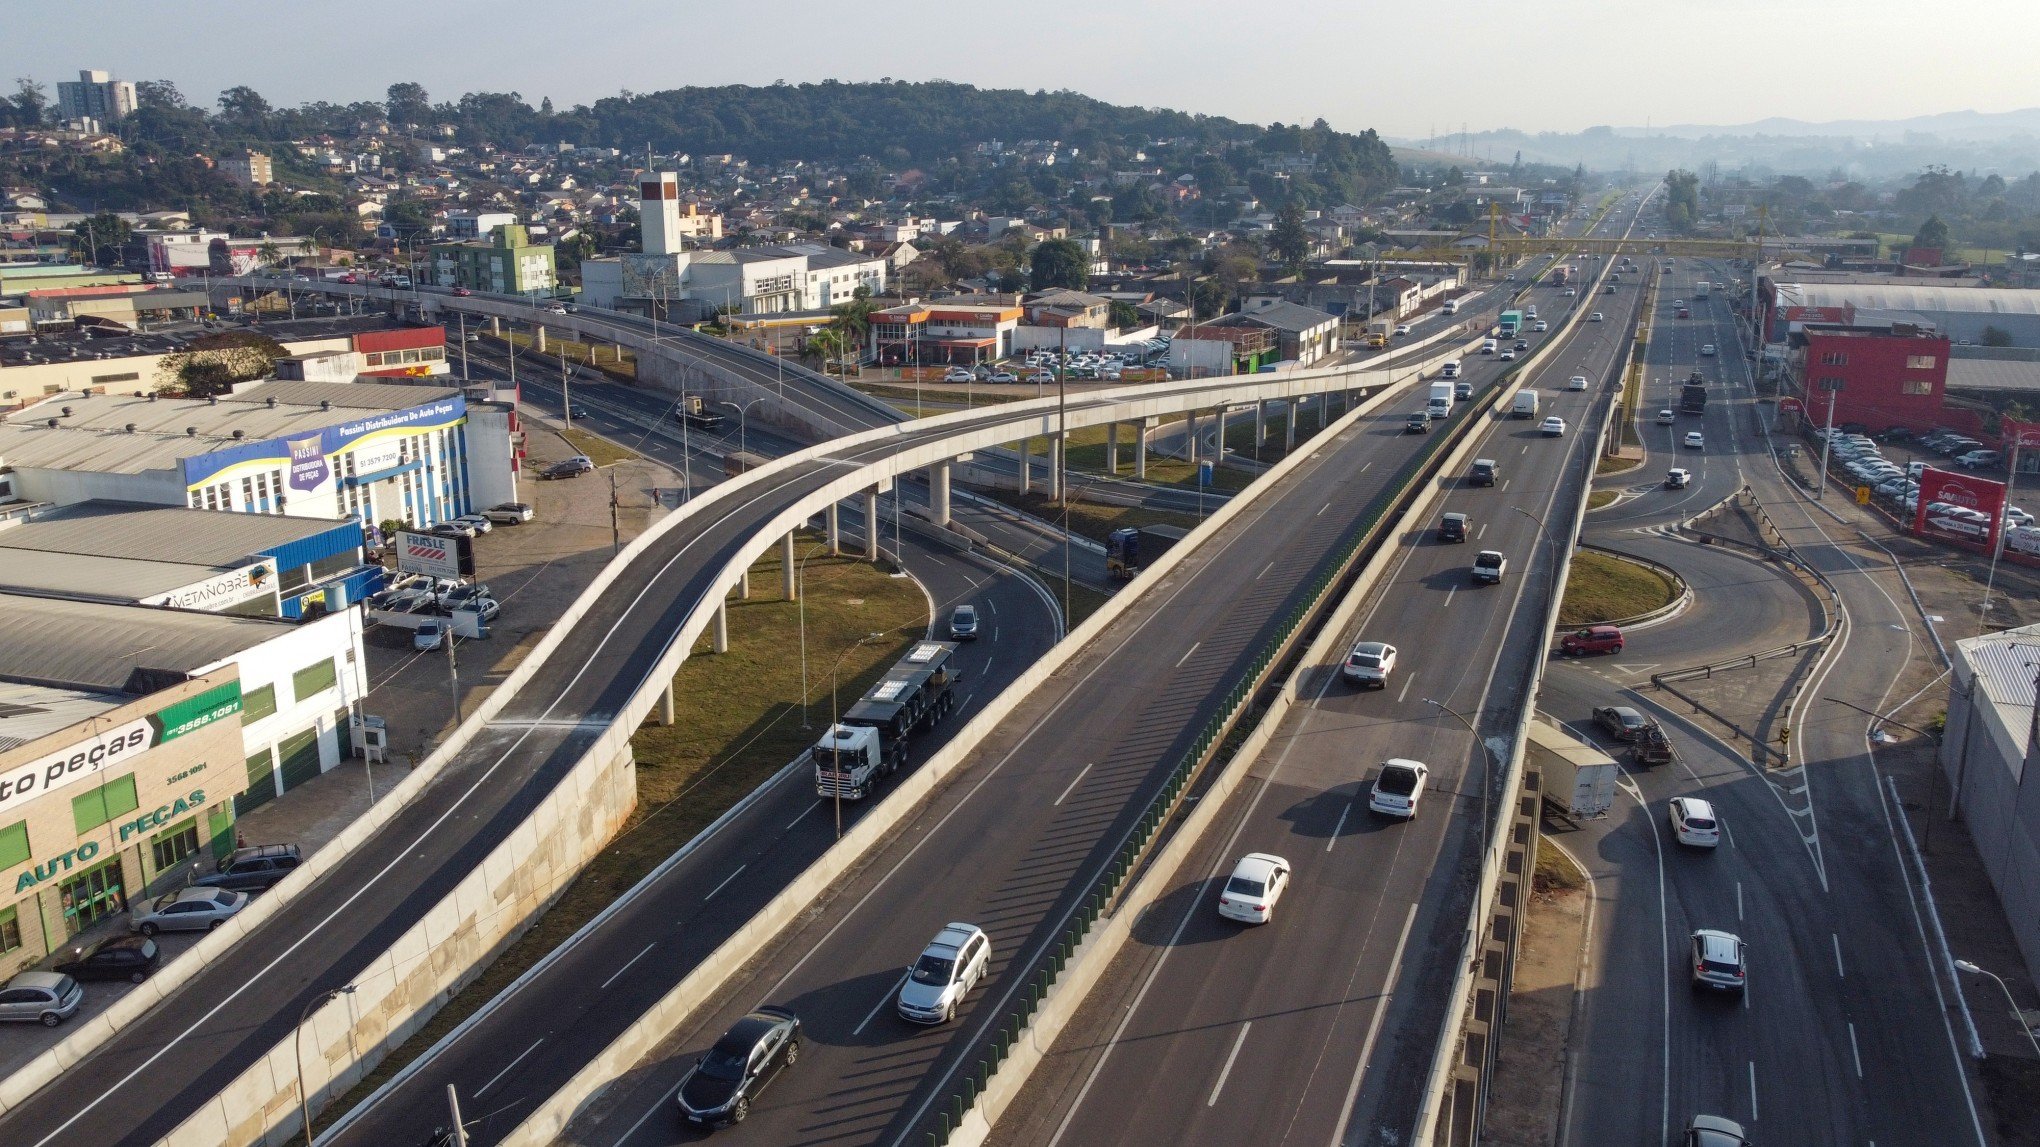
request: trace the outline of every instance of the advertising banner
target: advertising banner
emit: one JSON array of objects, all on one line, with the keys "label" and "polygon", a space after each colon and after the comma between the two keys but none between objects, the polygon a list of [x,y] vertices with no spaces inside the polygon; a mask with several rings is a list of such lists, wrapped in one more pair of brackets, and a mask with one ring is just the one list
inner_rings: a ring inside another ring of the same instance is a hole
[{"label": "advertising banner", "polygon": [[138,604],[164,606],[180,609],[218,612],[246,602],[265,597],[275,600],[276,580],[273,564],[267,561],[258,561],[194,584],[142,599]]},{"label": "advertising banner", "polygon": [[1995,533],[2002,525],[2006,489],[2005,484],[1971,475],[1926,468],[1921,475],[1914,524],[1915,533],[1933,539],[1989,548],[1995,545]]},{"label": "advertising banner", "polygon": [[2014,449],[2025,450],[2040,448],[2040,423],[2027,423],[2004,415],[2001,419],[2001,431],[2003,438],[2003,449],[2008,453]]},{"label": "advertising banner", "polygon": [[458,579],[460,575],[458,544],[460,539],[400,530],[396,535],[399,572],[424,574],[450,579]]},{"label": "advertising banner", "polygon": [[358,454],[354,473],[358,476],[386,470],[396,456],[397,439],[457,425],[466,419],[465,399],[457,395],[402,410],[383,412],[322,428],[314,434],[241,443],[180,460],[181,474],[189,490],[231,477],[234,470],[286,470],[289,488],[304,495],[330,494],[335,480],[331,458],[350,451]]}]

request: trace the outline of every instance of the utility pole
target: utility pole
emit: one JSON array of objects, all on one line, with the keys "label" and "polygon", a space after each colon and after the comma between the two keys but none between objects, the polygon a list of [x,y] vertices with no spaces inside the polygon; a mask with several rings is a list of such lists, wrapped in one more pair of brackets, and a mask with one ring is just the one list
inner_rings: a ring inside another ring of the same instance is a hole
[{"label": "utility pole", "polygon": [[1834,416],[1838,395],[1844,385],[1840,378],[1818,380],[1818,387],[1829,394],[1825,431],[1823,435],[1819,466],[1817,470],[1815,499],[1824,498],[1827,465],[1834,431]]},{"label": "utility pole", "polygon": [[572,429],[573,421],[572,407],[570,397],[570,376],[563,343],[560,347],[560,362],[563,412],[565,417],[565,424],[568,429]]},{"label": "utility pole", "polygon": [[468,1139],[462,1120],[455,1085],[448,1083],[446,1090],[452,1122],[451,1137],[451,1147],[468,1147]]},{"label": "utility pole", "polygon": [[620,552],[619,505],[615,471],[613,467],[609,471],[610,492],[609,503],[612,531],[612,547],[613,555]]},{"label": "utility pole", "polygon": [[465,312],[458,312],[461,360],[462,381],[466,382],[470,380],[468,350],[465,326]]}]

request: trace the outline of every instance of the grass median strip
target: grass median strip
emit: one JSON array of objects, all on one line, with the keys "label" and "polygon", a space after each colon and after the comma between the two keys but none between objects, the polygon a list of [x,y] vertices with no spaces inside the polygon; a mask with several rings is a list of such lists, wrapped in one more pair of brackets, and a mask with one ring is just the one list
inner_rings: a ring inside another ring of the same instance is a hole
[{"label": "grass median strip", "polygon": [[588,457],[598,468],[618,462],[638,459],[640,455],[598,434],[576,428],[561,431],[561,437],[579,453]]},{"label": "grass median strip", "polygon": [[729,650],[714,655],[705,636],[674,679],[676,723],[668,728],[646,723],[631,740],[637,772],[637,804],[623,828],[530,929],[350,1092],[330,1105],[318,1119],[322,1126],[338,1118],[491,999],[816,739],[830,718],[832,670],[840,673],[837,695],[845,705],[854,700],[916,640],[926,635],[927,602],[918,585],[858,559],[830,556],[816,539],[802,534],[799,547],[806,608],[807,690],[805,698],[809,728],[804,729],[799,606],[778,596],[782,569],[776,549],[751,567],[752,598],[729,601]]},{"label": "grass median strip", "polygon": [[1672,581],[1654,569],[1599,551],[1581,550],[1573,555],[1558,624],[1565,629],[1637,616],[1670,604],[1678,594]]}]

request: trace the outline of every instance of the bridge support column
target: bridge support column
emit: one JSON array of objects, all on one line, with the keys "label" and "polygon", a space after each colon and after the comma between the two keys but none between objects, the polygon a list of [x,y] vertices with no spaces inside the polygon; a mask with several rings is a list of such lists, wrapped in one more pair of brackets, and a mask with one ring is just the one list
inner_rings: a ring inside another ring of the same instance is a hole
[{"label": "bridge support column", "polygon": [[1117,472],[1118,440],[1119,423],[1107,423],[1106,452],[1106,471],[1109,476],[1116,476]]},{"label": "bridge support column", "polygon": [[1147,476],[1147,460],[1151,435],[1155,422],[1153,418],[1141,418],[1137,425],[1134,455],[1134,477],[1136,481],[1145,481]]},{"label": "bridge support column", "polygon": [[1301,397],[1292,397],[1285,401],[1285,453],[1294,451],[1298,418],[1302,402]]},{"label": "bridge support column", "polygon": [[1017,491],[1024,496],[1031,491],[1031,468],[1032,438],[1022,438],[1019,443],[1018,449],[1019,467],[1017,482]]},{"label": "bridge support column", "polygon": [[1194,470],[1198,459],[1198,446],[1197,442],[1198,416],[1195,410],[1186,412],[1185,425],[1185,460]]},{"label": "bridge support column", "polygon": [[877,561],[879,557],[879,528],[878,505],[879,488],[875,486],[866,490],[863,495],[866,532],[865,541],[865,557],[867,561]]},{"label": "bridge support column", "polygon": [[782,579],[782,593],[785,600],[790,602],[797,600],[798,593],[795,548],[796,541],[795,534],[791,531],[783,537],[781,545]]},{"label": "bridge support column", "polygon": [[670,679],[659,697],[659,725],[672,727],[676,720],[674,692]]},{"label": "bridge support column", "polygon": [[538,354],[545,354],[547,350],[547,331],[543,325],[534,325],[534,333],[532,347]]},{"label": "bridge support column", "polygon": [[1265,440],[1266,400],[1259,400],[1255,402],[1254,413],[1254,451],[1257,458]]},{"label": "bridge support column", "polygon": [[712,631],[712,651],[717,654],[726,653],[729,645],[727,601],[720,602],[713,618]]},{"label": "bridge support column", "polygon": [[1064,482],[1065,442],[1063,436],[1057,435],[1049,437],[1048,461],[1049,471],[1048,485],[1050,500],[1060,503],[1065,497]]},{"label": "bridge support column", "polygon": [[825,512],[827,540],[831,556],[839,556],[841,552],[840,503],[830,503]]},{"label": "bridge support column", "polygon": [[951,487],[953,462],[943,461],[930,468],[930,505],[932,518],[937,528],[947,528],[951,519]]},{"label": "bridge support column", "polygon": [[747,566],[738,576],[736,591],[740,600],[749,600],[751,595],[749,575],[749,570]]},{"label": "bridge support column", "polygon": [[502,321],[500,316],[490,315],[490,328],[491,334],[500,337],[502,334]]}]

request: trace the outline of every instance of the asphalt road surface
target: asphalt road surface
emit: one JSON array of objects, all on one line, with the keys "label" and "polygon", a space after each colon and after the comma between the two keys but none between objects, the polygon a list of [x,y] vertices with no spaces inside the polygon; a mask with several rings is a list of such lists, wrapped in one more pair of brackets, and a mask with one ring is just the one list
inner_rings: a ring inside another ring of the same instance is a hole
[{"label": "asphalt road surface", "polygon": [[[1544,319],[1563,318],[1572,304],[1605,312],[1606,323],[1582,323],[1535,371],[1544,416],[1557,414],[1569,424],[1565,438],[1545,438],[1534,420],[1496,419],[1479,454],[1499,461],[1504,482],[1491,489],[1458,485],[1424,521],[1406,523],[1395,563],[1343,641],[1383,641],[1399,649],[1397,668],[1381,692],[1356,692],[1331,665],[1312,666],[1304,680],[1308,700],[1293,709],[1203,840],[1185,881],[1136,923],[1136,939],[1037,1076],[1001,1143],[1109,1144],[1406,1142],[1432,1054],[1464,920],[1478,827],[1490,815],[1488,753],[1459,717],[1498,739],[1520,705],[1525,667],[1548,650],[1542,627],[1554,554],[1545,523],[1562,528],[1594,464],[1584,426],[1594,425],[1612,400],[1635,293],[1568,299],[1541,285],[1530,293]],[[1292,864],[1293,879],[1268,924],[1250,928],[1217,917],[1214,902],[1234,861],[1247,852],[1273,852]],[[1416,758],[1430,766],[1428,789],[1415,820],[1396,823],[1368,812],[1367,795],[1382,760]],[[1468,572],[1475,550],[1499,549],[1511,568],[1500,586],[1475,586]],[[1472,535],[1464,545],[1436,541],[1436,519],[1450,510],[1472,515]],[[1564,388],[1573,373],[1596,381],[1585,393]]]},{"label": "asphalt road surface", "polygon": [[[1538,707],[1588,740],[1607,740],[1585,720],[1593,705],[1627,702],[1662,721],[1682,753],[1678,765],[1636,770],[1616,745],[1606,746],[1629,770],[1616,811],[1565,839],[1593,876],[1596,931],[1561,1144],[1667,1143],[1695,1112],[1730,1116],[1765,1144],[1983,1144],[1948,1008],[1950,986],[1935,976],[1889,793],[1880,786],[1861,714],[1822,700],[1832,696],[1881,712],[1893,707],[1892,684],[1908,661],[1934,656],[1894,580],[1822,513],[1790,495],[1769,461],[1740,347],[1723,300],[1693,301],[1692,280],[1726,278],[1720,266],[1696,262],[1675,268],[1662,291],[1665,321],[1650,350],[1651,373],[1681,377],[1696,366],[1726,384],[1706,415],[1705,471],[1746,476],[1802,557],[1835,580],[1850,622],[1841,643],[1805,690],[1811,701],[1794,726],[1791,769],[1764,769],[1658,702],[1677,699],[1635,690],[1647,675],[1646,663],[1697,665],[1808,636],[1821,626],[1814,600],[1771,567],[1716,550],[1639,533],[1699,508],[1640,496],[1589,519],[1592,540],[1639,552],[1679,569],[1696,591],[1695,606],[1674,622],[1639,633],[1621,659],[1559,667],[1547,676]],[[1702,926],[1737,933],[1749,947],[1749,988],[1741,999],[1694,992],[1684,963],[1687,935]],[[1682,794],[1711,800],[1725,827],[1723,845],[1712,852],[1682,849],[1670,836],[1665,802]],[[1692,467],[1693,452],[1651,438],[1653,472],[1674,461]],[[1670,320],[1670,301],[1683,295],[1694,309],[1691,320]],[[1734,488],[1710,482],[1707,504]],[[1718,355],[1696,354],[1709,341]]]}]

